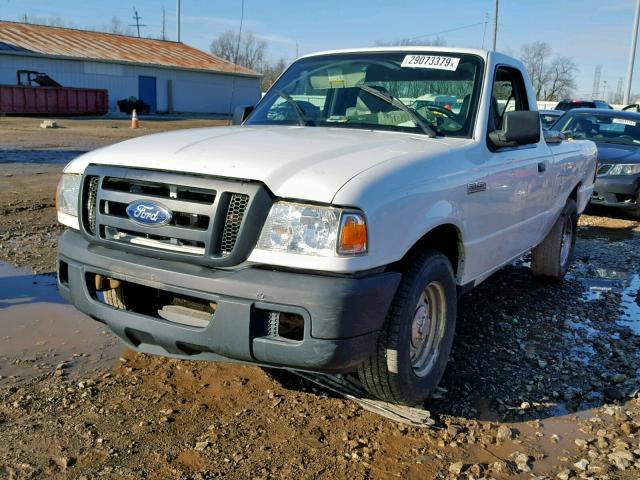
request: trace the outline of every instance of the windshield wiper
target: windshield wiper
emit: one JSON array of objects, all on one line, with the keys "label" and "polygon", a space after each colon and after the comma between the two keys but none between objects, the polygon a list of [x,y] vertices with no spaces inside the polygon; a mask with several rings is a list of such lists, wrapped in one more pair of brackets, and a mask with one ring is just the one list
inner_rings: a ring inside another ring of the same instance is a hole
[{"label": "windshield wiper", "polygon": [[298,122],[300,126],[315,126],[314,122],[306,118],[305,112],[292,97],[287,94],[279,90],[274,92],[283,98],[287,103],[291,105],[298,118]]},{"label": "windshield wiper", "polygon": [[428,137],[433,138],[438,134],[423,120],[421,116],[402,102],[389,94],[380,91],[367,85],[359,84],[356,87],[390,104],[401,110],[409,115],[417,126],[419,126]]}]

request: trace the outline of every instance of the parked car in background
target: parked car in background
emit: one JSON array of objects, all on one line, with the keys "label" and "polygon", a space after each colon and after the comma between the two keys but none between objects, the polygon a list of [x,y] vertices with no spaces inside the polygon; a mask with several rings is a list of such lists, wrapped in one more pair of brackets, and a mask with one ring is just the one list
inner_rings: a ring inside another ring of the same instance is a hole
[{"label": "parked car in background", "polygon": [[542,125],[544,129],[548,129],[552,125],[565,113],[561,110],[539,110],[540,118]]},{"label": "parked car in background", "polygon": [[614,109],[609,104],[602,100],[584,100],[576,99],[570,100],[566,99],[561,101],[556,105],[555,110],[560,110],[565,111],[577,108],[586,108],[609,109]]},{"label": "parked car in background", "polygon": [[640,104],[639,104],[635,103],[637,104],[631,104],[626,106],[621,110],[623,111],[640,112]]},{"label": "parked car in background", "polygon": [[605,111],[601,109],[576,109],[564,115],[553,128],[562,132],[565,136],[577,139],[589,139],[596,143],[599,156],[597,175],[591,203],[625,209],[635,217],[640,218],[640,113],[628,111]]}]

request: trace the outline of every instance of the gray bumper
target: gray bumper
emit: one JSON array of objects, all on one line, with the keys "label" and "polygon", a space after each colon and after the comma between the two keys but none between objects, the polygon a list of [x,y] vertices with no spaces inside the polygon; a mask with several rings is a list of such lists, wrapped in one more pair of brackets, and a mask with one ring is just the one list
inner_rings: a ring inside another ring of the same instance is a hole
[{"label": "gray bumper", "polygon": [[612,176],[598,177],[595,184],[593,196],[591,201],[593,204],[632,209],[640,208],[640,175],[634,175],[624,176]]},{"label": "gray bumper", "polygon": [[[132,349],[147,353],[190,359],[234,361],[315,371],[335,372],[352,370],[374,350],[380,329],[401,278],[398,272],[379,273],[357,278],[334,277],[247,268],[235,271],[220,270],[137,255],[90,244],[79,233],[68,231],[61,236],[59,243],[59,259],[66,271],[64,279],[58,278],[59,290],[66,299],[84,313],[104,323]],[[204,328],[192,327],[108,306],[97,299],[87,279],[88,273],[95,273],[162,290],[218,302],[214,319]],[[304,337],[300,342],[259,334],[265,330],[256,324],[264,318],[255,313],[261,310],[275,310],[301,314],[305,321]]]}]

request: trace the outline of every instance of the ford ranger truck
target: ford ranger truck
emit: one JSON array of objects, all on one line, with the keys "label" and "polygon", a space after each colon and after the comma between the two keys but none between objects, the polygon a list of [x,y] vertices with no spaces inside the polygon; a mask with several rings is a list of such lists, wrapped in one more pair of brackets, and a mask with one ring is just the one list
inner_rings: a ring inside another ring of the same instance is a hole
[{"label": "ford ranger truck", "polygon": [[413,406],[425,400],[441,380],[452,345],[458,297],[525,253],[532,252],[531,270],[536,277],[560,281],[571,263],[578,218],[592,194],[597,152],[592,141],[569,141],[553,131],[543,134],[532,86],[522,63],[503,54],[479,50],[429,47],[377,48],[321,52],[300,58],[287,69],[257,105],[236,108],[233,126],[185,130],[140,137],[84,154],[66,166],[57,191],[58,220],[69,227],[59,240],[58,284],[62,295],[84,313],[108,326],[127,346],[136,351],[193,360],[230,361],[316,372],[355,372],[372,397]]}]

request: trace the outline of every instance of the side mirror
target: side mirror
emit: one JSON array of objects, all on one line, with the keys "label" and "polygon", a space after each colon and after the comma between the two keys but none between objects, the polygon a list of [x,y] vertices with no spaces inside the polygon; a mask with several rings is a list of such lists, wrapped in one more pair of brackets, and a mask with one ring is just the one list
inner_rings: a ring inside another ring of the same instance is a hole
[{"label": "side mirror", "polygon": [[548,144],[558,144],[563,142],[566,138],[565,134],[557,130],[543,130],[544,141]]},{"label": "side mirror", "polygon": [[533,144],[540,142],[540,133],[541,127],[539,115],[538,111],[511,111],[504,114],[501,130],[495,130],[489,133],[489,139],[493,146],[497,148],[510,147]]},{"label": "side mirror", "polygon": [[243,123],[249,115],[254,109],[254,106],[244,105],[246,106],[237,106],[234,110],[233,118],[232,123],[234,125],[239,125]]}]

